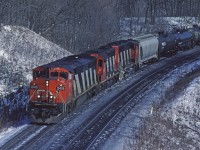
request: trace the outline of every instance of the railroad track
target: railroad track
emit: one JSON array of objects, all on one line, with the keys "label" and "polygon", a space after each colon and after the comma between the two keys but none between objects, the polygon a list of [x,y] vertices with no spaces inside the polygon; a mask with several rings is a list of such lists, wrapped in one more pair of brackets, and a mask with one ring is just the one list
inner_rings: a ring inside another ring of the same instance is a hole
[{"label": "railroad track", "polygon": [[[174,64],[177,68],[178,67],[184,64],[184,63],[194,61],[195,58],[200,55],[200,52],[196,52],[189,56],[182,57],[166,65],[158,70],[154,72],[150,72],[148,76],[134,84],[130,86],[118,94],[113,98],[112,103],[108,104],[105,108],[100,111],[102,112],[95,113],[94,117],[88,122],[86,126],[79,130],[76,130],[76,133],[71,136],[72,137],[66,139],[63,143],[60,143],[60,146],[55,150],[76,150],[81,149],[79,150],[90,149],[98,149],[101,144],[102,146],[102,142],[106,142],[103,140],[110,136],[112,132],[113,132],[123,119],[130,111],[134,106],[138,104],[141,100],[135,101],[136,97],[138,96],[146,91],[152,85],[160,79],[164,75],[168,73],[172,70],[174,69]],[[100,138],[103,134],[105,138]]]},{"label": "railroad track", "polygon": [[[58,150],[65,149],[82,149],[80,150],[87,149],[98,149],[99,145],[105,142],[105,141],[99,138],[104,134],[108,137],[111,135],[114,130],[119,125],[122,120],[136,104],[141,101],[135,101],[136,97],[148,89],[148,87],[154,83],[165,74],[174,69],[174,65],[179,66],[194,59],[200,55],[200,52],[196,51],[189,56],[182,56],[171,63],[161,67],[161,69],[156,71],[153,70],[148,73],[148,77],[145,73],[142,80],[137,81],[132,85],[122,91],[112,98],[112,102],[108,104],[107,102],[102,108],[97,109],[87,120],[85,120],[83,124],[76,129],[67,134],[64,140],[59,141],[62,143],[57,143],[58,145],[53,148]],[[38,147],[32,145],[36,145],[43,137],[55,134],[53,131],[53,127],[58,128],[58,124],[54,126],[34,126],[30,127],[24,131],[23,131],[0,148],[4,150],[17,149],[34,149]],[[38,133],[30,138],[31,135],[35,133]],[[50,132],[52,134],[46,134]],[[30,140],[24,140],[28,138]],[[44,146],[45,141],[45,139],[43,144]]]},{"label": "railroad track", "polygon": [[27,138],[31,139],[29,140],[24,143],[23,142],[18,144],[17,149],[15,147],[15,150],[28,150],[30,146],[37,142],[39,140],[43,137],[51,130],[57,125],[54,124],[52,125],[39,125],[42,127],[34,133],[37,133],[34,135],[32,135]]},{"label": "railroad track", "polygon": [[24,141],[31,135],[36,133],[36,132],[42,128],[41,126],[33,125],[28,125],[28,127],[18,134],[11,139],[3,145],[0,147],[0,149],[5,150],[17,149],[18,144],[23,142]]},{"label": "railroad track", "polygon": [[[35,124],[29,124],[28,127],[18,134],[9,140],[3,145],[0,148],[0,150],[26,150],[30,149],[30,147],[40,140],[44,137],[45,137],[47,133],[52,132],[54,128],[56,128],[60,125],[56,124],[47,125]],[[69,115],[68,118],[70,118],[73,116]],[[71,121],[70,120],[65,123],[69,123]]]}]

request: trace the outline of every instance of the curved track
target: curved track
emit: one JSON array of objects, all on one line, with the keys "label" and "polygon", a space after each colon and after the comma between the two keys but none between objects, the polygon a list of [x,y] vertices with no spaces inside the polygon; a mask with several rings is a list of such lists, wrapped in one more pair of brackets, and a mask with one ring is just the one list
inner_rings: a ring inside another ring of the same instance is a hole
[{"label": "curved track", "polygon": [[1,147],[0,148],[1,149],[7,150],[12,149],[16,149],[18,144],[21,142],[22,142],[27,139],[30,135],[35,133],[35,132],[41,128],[40,126],[34,125],[29,125],[28,127],[15,136],[7,142]]},{"label": "curved track", "polygon": [[[88,119],[86,119],[84,123],[75,130],[71,131],[64,138],[54,149],[70,149],[68,150],[75,149],[81,149],[79,150],[88,149],[97,149],[104,143],[106,138],[110,136],[123,119],[137,103],[138,103],[142,100],[136,100],[136,97],[145,91],[154,83],[159,80],[162,76],[175,68],[191,61],[200,56],[200,51],[196,51],[189,55],[185,55],[174,59],[174,61],[164,66],[160,67],[160,69],[156,71],[152,70],[147,74],[149,75],[144,75],[142,80],[139,80],[125,89],[112,98],[111,103],[108,103],[94,112]],[[32,125],[17,135],[0,148],[1,149],[29,149],[38,143],[39,140],[48,135],[45,134],[50,132],[55,135],[53,127],[56,128],[58,127],[58,123],[57,125],[45,126]],[[36,145],[34,149],[38,147]]]},{"label": "curved track", "polygon": [[45,133],[49,130],[50,130],[51,127],[53,127],[53,124],[52,126],[40,125],[29,125],[28,127],[18,134],[11,139],[7,142],[1,147],[0,148],[0,149],[5,150],[17,150],[28,149],[31,144],[41,137]]},{"label": "curved track", "polygon": [[164,75],[168,73],[172,70],[174,69],[174,64],[177,68],[187,62],[194,61],[195,58],[200,55],[200,52],[197,52],[193,54],[192,55],[179,58],[156,71],[157,72],[150,72],[148,76],[139,81],[135,84],[130,86],[115,96],[110,104],[105,107],[102,111],[95,115],[95,117],[91,119],[91,121],[77,133],[72,137],[71,136],[69,141],[69,139],[65,140],[65,142],[61,144],[63,146],[58,147],[57,150],[65,149],[70,150],[76,150],[81,149],[79,150],[88,149],[98,149],[100,145],[101,145],[105,142],[104,139],[105,139],[111,135],[111,134],[117,126],[136,104],[140,102],[142,100],[136,101],[135,102],[136,97],[145,92],[152,85],[157,81]]}]

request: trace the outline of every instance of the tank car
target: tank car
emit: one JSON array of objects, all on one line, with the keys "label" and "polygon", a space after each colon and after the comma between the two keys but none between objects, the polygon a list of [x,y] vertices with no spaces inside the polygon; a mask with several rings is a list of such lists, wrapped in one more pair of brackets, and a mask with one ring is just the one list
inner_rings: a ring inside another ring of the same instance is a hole
[{"label": "tank car", "polygon": [[175,54],[176,54],[177,50],[177,45],[176,36],[173,34],[169,33],[159,32],[158,35],[159,47],[158,45],[159,56],[169,56]]},{"label": "tank car", "polygon": [[177,44],[178,51],[179,50],[183,50],[193,48],[194,44],[194,39],[193,41],[194,37],[193,34],[187,30],[182,30],[178,29],[174,34],[176,38]]},{"label": "tank car", "polygon": [[191,32],[193,35],[194,39],[194,43],[195,45],[199,45],[200,43],[200,27],[197,25],[193,25],[193,28],[190,28],[188,29],[190,33]]}]

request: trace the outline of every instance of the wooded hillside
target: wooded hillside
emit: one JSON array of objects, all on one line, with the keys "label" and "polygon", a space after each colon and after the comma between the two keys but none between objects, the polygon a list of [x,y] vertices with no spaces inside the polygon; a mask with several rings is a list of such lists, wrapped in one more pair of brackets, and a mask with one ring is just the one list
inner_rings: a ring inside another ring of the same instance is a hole
[{"label": "wooded hillside", "polygon": [[77,53],[86,49],[90,49],[119,38],[120,30],[120,19],[127,17],[145,17],[145,23],[154,24],[156,17],[177,16],[189,16],[200,17],[199,7],[200,5],[200,0],[55,0],[0,0],[0,23],[7,25],[18,25],[26,27],[32,30],[68,50],[74,53]]}]

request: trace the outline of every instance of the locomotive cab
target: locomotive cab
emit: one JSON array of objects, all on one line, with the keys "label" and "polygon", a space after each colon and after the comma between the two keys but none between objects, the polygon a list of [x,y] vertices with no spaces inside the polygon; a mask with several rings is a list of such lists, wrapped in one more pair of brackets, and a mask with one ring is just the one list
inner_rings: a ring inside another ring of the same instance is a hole
[{"label": "locomotive cab", "polygon": [[[48,64],[43,65],[33,69],[33,80],[30,84],[30,96],[27,109],[31,116],[32,122],[43,123],[52,123],[56,122],[62,118],[62,116],[71,111],[78,105],[82,103],[85,100],[81,97],[86,97],[95,92],[94,88],[97,83],[96,69],[96,58],[92,56],[84,55],[72,55],[74,56],[69,56],[55,61]],[[89,89],[91,93],[86,93]]]},{"label": "locomotive cab", "polygon": [[96,70],[97,80],[99,83],[105,80],[106,78],[105,69],[106,71],[106,53],[99,49],[94,49],[96,50],[91,50],[84,53],[86,54],[96,58]]},{"label": "locomotive cab", "polygon": [[[71,78],[72,78],[70,73],[66,70],[59,68],[54,68],[47,70],[48,69],[40,70],[34,70],[33,73],[33,80],[30,84],[30,95],[33,100],[34,98],[34,101],[56,102],[60,102],[59,95],[60,92],[65,90],[67,88]],[[66,99],[67,93],[62,93],[62,99]]]},{"label": "locomotive cab", "polygon": [[64,105],[66,105],[66,101],[72,99],[71,91],[72,81],[72,77],[71,73],[66,70],[67,69],[57,67],[49,68],[38,67],[38,68],[33,69],[33,80],[30,84],[30,89],[29,93],[30,95],[30,99],[28,105],[28,111],[33,115],[32,118],[34,118],[33,122],[39,118],[46,120],[46,119],[51,118],[52,114],[54,116],[60,115],[59,114],[63,113],[65,108]]}]

